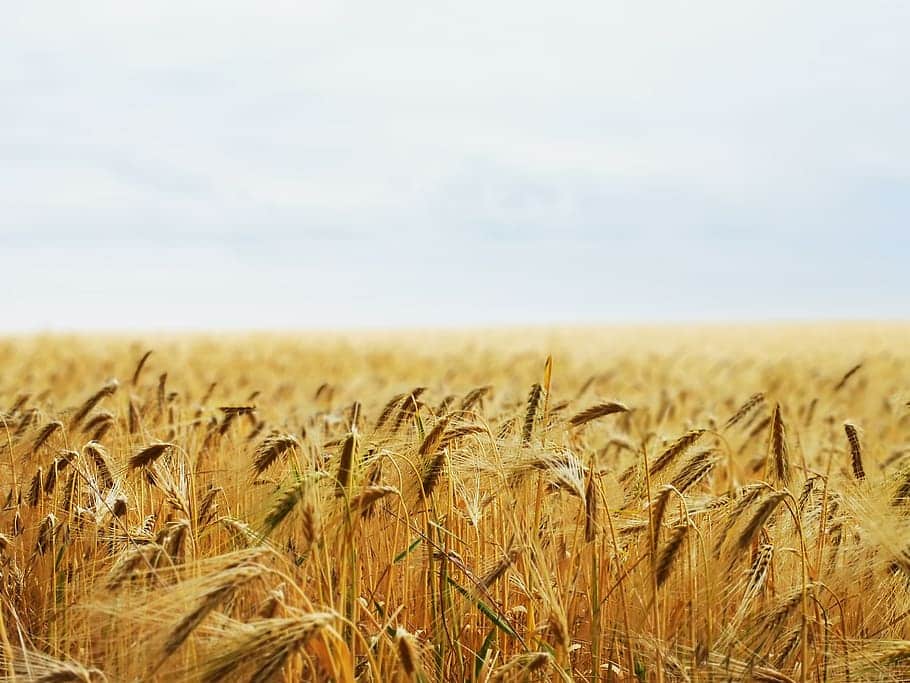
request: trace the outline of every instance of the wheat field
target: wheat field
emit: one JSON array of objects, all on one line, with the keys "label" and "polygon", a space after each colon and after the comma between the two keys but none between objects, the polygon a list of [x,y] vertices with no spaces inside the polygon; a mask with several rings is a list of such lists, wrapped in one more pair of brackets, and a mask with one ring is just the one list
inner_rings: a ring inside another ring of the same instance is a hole
[{"label": "wheat field", "polygon": [[910,326],[895,323],[810,326],[598,328],[322,334],[25,336],[0,339],[0,619],[0,669],[4,681],[631,681],[910,681]]}]

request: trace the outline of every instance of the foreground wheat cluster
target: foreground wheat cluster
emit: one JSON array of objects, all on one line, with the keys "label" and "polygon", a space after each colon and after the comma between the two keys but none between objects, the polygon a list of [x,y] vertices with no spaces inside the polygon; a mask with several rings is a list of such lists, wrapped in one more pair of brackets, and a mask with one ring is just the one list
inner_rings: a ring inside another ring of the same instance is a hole
[{"label": "foreground wheat cluster", "polygon": [[0,340],[0,469],[4,504],[0,515],[0,670],[5,681],[356,681],[683,680],[910,681],[910,332],[905,326],[849,328],[726,330],[585,330],[560,332],[204,338],[27,338]]}]

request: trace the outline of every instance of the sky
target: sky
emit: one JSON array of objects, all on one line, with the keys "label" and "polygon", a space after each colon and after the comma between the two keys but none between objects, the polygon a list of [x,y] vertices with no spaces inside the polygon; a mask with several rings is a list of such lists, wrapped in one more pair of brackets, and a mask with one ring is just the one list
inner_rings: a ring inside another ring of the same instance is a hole
[{"label": "sky", "polygon": [[403,3],[194,1],[134,3],[89,1],[16,3],[5,8],[0,38],[0,332],[96,329],[245,329],[812,319],[910,319],[910,4],[894,2],[546,2]]}]

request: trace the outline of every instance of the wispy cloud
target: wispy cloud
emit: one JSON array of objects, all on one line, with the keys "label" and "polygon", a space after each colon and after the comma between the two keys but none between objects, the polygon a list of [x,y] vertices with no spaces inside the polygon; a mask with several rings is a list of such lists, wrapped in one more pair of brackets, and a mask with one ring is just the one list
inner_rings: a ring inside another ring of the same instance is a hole
[{"label": "wispy cloud", "polygon": [[[910,8],[895,3],[765,2],[679,4],[586,2],[569,7],[470,2],[446,9],[409,3],[261,3],[205,1],[135,5],[101,1],[52,7],[30,3],[10,9],[0,51],[0,232],[5,260],[17,260],[0,272],[7,290],[20,277],[34,284],[0,326],[78,325],[108,280],[101,277],[71,302],[72,289],[42,292],[37,270],[48,267],[71,283],[86,252],[135,283],[104,292],[143,302],[153,324],[272,324],[283,315],[258,308],[222,315],[173,289],[168,306],[156,305],[158,271],[146,281],[123,262],[146,259],[171,262],[170,280],[212,299],[207,283],[255,282],[256,300],[272,299],[277,310],[299,300],[293,289],[336,281],[319,296],[338,300],[289,317],[289,324],[421,323],[428,315],[458,321],[703,317],[908,315],[898,261],[910,256],[904,233],[910,221],[910,90],[903,86],[910,57]],[[486,293],[533,289],[541,281],[547,285],[531,300]],[[60,304],[60,312],[38,320],[30,303]],[[589,293],[630,283],[607,303]],[[260,253],[275,254],[272,271],[262,264]],[[121,316],[98,323],[115,327]]]}]

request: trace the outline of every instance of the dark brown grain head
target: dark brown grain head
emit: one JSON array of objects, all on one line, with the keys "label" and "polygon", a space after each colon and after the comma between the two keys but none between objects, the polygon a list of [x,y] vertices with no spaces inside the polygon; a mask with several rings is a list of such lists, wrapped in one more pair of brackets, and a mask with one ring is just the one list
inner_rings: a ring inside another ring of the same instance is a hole
[{"label": "dark brown grain head", "polygon": [[92,440],[87,443],[83,447],[83,453],[93,464],[98,476],[99,482],[103,489],[109,489],[113,487],[114,483],[114,478],[112,473],[112,469],[108,461],[108,456],[106,451],[102,445],[96,441]]},{"label": "dark brown grain head", "polygon": [[135,386],[137,385],[142,371],[148,359],[152,355],[152,350],[147,350],[141,357],[138,361],[131,379],[131,385]]},{"label": "dark brown grain head", "polygon": [[367,514],[374,504],[384,497],[398,493],[398,489],[392,486],[376,485],[371,485],[363,488],[355,495],[351,497],[350,504],[351,511],[358,511]]},{"label": "dark brown grain head", "polygon": [[400,428],[413,419],[425,405],[423,402],[418,400],[419,396],[424,393],[427,387],[417,387],[401,401],[394,418],[392,429],[392,433],[397,433]]},{"label": "dark brown grain head", "polygon": [[656,580],[658,587],[662,586],[669,577],[673,566],[682,548],[688,533],[689,528],[688,524],[682,524],[673,529],[667,542],[658,555],[655,564]]},{"label": "dark brown grain head", "polygon": [[771,419],[768,445],[767,468],[771,480],[780,485],[786,486],[790,480],[790,473],[789,450],[787,439],[786,430],[781,413],[780,404],[776,404]]},{"label": "dark brown grain head", "polygon": [[652,512],[650,517],[652,530],[651,534],[652,548],[656,550],[659,540],[660,533],[667,507],[673,493],[673,487],[664,485],[658,493],[654,500]]},{"label": "dark brown grain head", "polygon": [[652,464],[649,469],[649,476],[655,477],[668,467],[681,455],[689,448],[700,439],[706,430],[702,429],[694,429],[684,434],[669,445],[664,450]]},{"label": "dark brown grain head", "polygon": [[706,477],[716,464],[718,459],[713,448],[706,448],[695,453],[685,462],[676,476],[671,483],[673,487],[683,493]]},{"label": "dark brown grain head", "polygon": [[270,532],[276,528],[293,510],[303,497],[304,493],[303,487],[300,483],[296,483],[280,493],[266,516],[264,521],[266,532]]},{"label": "dark brown grain head", "polygon": [[345,440],[342,447],[336,479],[336,497],[340,497],[346,494],[351,484],[354,467],[357,448],[357,436],[355,432],[351,432]]},{"label": "dark brown grain head", "polygon": [[129,465],[130,469],[136,469],[150,466],[169,449],[173,447],[173,444],[168,442],[159,442],[150,444],[140,449],[129,458]]},{"label": "dark brown grain head", "polygon": [[747,549],[762,527],[766,524],[782,501],[786,498],[787,493],[779,492],[771,495],[764,500],[745,526],[737,541],[737,546],[741,551]]},{"label": "dark brown grain head", "polygon": [[489,393],[492,388],[490,385],[484,385],[471,390],[464,398],[461,403],[460,408],[463,411],[469,411],[477,404],[482,402],[485,396]]},{"label": "dark brown grain head", "polygon": [[205,526],[213,520],[218,508],[218,504],[215,499],[225,491],[222,486],[211,486],[205,493],[200,500],[197,506],[196,519],[198,524]]},{"label": "dark brown grain head", "polygon": [[573,427],[579,427],[589,422],[612,414],[628,412],[629,408],[622,404],[617,402],[604,402],[587,408],[569,419],[569,424]]},{"label": "dark brown grain head", "polygon": [[418,450],[418,455],[425,457],[435,455],[443,442],[445,431],[449,422],[450,417],[444,417],[438,421],[431,431],[425,437]]},{"label": "dark brown grain head", "polygon": [[43,518],[38,527],[35,550],[40,555],[45,555],[59,528],[57,524],[57,518],[52,512]]},{"label": "dark brown grain head", "polygon": [[446,454],[446,450],[439,450],[433,457],[426,462],[421,482],[422,495],[427,499],[431,496],[445,468]]},{"label": "dark brown grain head", "polygon": [[135,434],[139,432],[141,425],[141,414],[139,406],[138,406],[135,398],[131,396],[128,402],[128,428],[130,434]]},{"label": "dark brown grain head", "polygon": [[849,369],[841,378],[835,386],[833,390],[836,393],[842,389],[847,383],[863,366],[863,362],[860,362]]},{"label": "dark brown grain head", "polygon": [[523,425],[522,442],[527,445],[530,441],[533,433],[537,413],[542,396],[543,391],[541,385],[535,383],[532,387],[529,394],[527,403],[526,412]]},{"label": "dark brown grain head", "polygon": [[479,585],[484,589],[488,588],[502,577],[514,563],[520,555],[520,549],[516,547],[511,547],[495,565],[480,578]]},{"label": "dark brown grain head", "polygon": [[774,545],[763,542],[755,554],[753,561],[748,573],[746,591],[746,595],[753,595],[761,590],[764,585],[770,569],[774,554]]},{"label": "dark brown grain head", "polygon": [[401,403],[408,394],[397,394],[390,399],[385,405],[381,411],[374,427],[376,431],[380,430],[390,418],[394,411]]},{"label": "dark brown grain head", "polygon": [[290,434],[275,434],[267,437],[260,443],[255,452],[252,468],[254,477],[258,477],[280,458],[295,448],[300,447],[300,443],[294,435]]},{"label": "dark brown grain head", "polygon": [[219,406],[217,409],[226,415],[231,414],[239,416],[251,414],[256,411],[256,405],[232,405],[230,406]]},{"label": "dark brown grain head", "polygon": [[36,506],[40,501],[42,496],[44,476],[43,467],[39,466],[33,476],[31,480],[26,499],[27,504],[32,507]]},{"label": "dark brown grain head", "polygon": [[851,463],[854,476],[857,480],[861,480],[865,479],[865,472],[863,466],[862,449],[857,429],[852,423],[844,423],[844,429],[849,445],[851,457]]},{"label": "dark brown grain head", "polygon": [[418,671],[419,665],[419,654],[414,637],[404,629],[398,628],[395,634],[395,642],[399,660],[403,671],[407,676],[412,676]]},{"label": "dark brown grain head", "polygon": [[46,443],[52,434],[63,427],[62,421],[53,420],[43,427],[36,437],[31,449],[34,454],[40,447]]},{"label": "dark brown grain head", "polygon": [[89,397],[76,411],[70,419],[70,429],[74,429],[100,401],[116,392],[119,386],[119,382],[115,379],[111,379],[100,389]]},{"label": "dark brown grain head", "polygon": [[724,424],[724,429],[730,429],[743,420],[758,407],[764,403],[765,398],[763,393],[759,392],[752,395]]},{"label": "dark brown grain head", "polygon": [[166,386],[168,374],[169,373],[165,372],[159,376],[157,391],[157,406],[159,415],[163,415],[166,405]]},{"label": "dark brown grain head", "polygon": [[121,495],[116,497],[113,503],[112,507],[112,511],[115,517],[123,517],[126,515],[128,510],[127,501],[125,497]]}]

